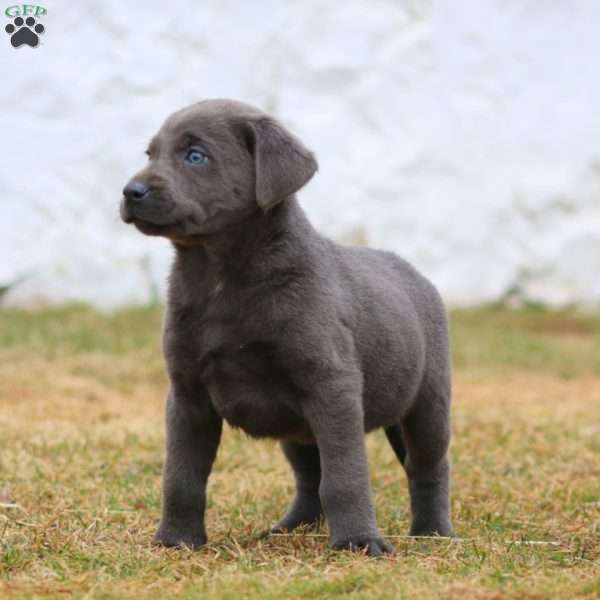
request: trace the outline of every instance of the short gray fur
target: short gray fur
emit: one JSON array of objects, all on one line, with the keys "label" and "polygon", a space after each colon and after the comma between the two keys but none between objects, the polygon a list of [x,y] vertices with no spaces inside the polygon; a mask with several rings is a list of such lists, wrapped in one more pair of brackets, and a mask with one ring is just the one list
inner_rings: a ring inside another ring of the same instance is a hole
[{"label": "short gray fur", "polygon": [[[163,346],[170,382],[166,413],[167,449],[163,478],[162,520],[154,541],[167,546],[186,545],[196,548],[207,542],[204,520],[206,485],[220,440],[223,419],[253,436],[278,439],[295,475],[297,494],[289,510],[273,531],[291,530],[301,524],[317,524],[324,513],[334,548],[362,549],[372,556],[394,551],[377,530],[365,446],[365,432],[382,427],[408,476],[412,511],[411,535],[452,535],[449,506],[449,462],[451,379],[446,311],[434,286],[405,261],[391,252],[339,245],[318,233],[307,219],[294,194],[309,181],[318,168],[313,154],[277,120],[246,104],[227,100],[206,100],[171,115],[150,143],[148,165],[125,187],[120,216],[146,234],[168,237],[175,248],[163,334]],[[190,163],[193,157],[205,161],[200,165]]]}]

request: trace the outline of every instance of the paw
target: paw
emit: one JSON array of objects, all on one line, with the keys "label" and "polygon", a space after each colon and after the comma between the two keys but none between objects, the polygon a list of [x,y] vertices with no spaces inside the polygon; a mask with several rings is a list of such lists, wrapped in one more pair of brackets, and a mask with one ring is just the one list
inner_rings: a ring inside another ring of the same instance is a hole
[{"label": "paw", "polygon": [[185,546],[194,550],[198,549],[206,544],[207,540],[206,534],[202,532],[196,533],[188,531],[175,531],[164,528],[161,527],[154,536],[153,543],[164,547],[181,547]]},{"label": "paw", "polygon": [[316,527],[320,524],[322,511],[320,502],[317,497],[315,501],[307,499],[301,502],[296,502],[284,517],[275,525],[271,528],[271,533],[283,533],[291,531],[300,526]]},{"label": "paw", "polygon": [[299,527],[318,528],[321,522],[320,514],[310,518],[291,515],[285,517],[271,528],[271,533],[278,534],[290,532]]},{"label": "paw", "polygon": [[445,522],[436,524],[426,523],[417,523],[413,522],[410,529],[409,535],[416,537],[433,537],[437,536],[446,537],[454,537],[454,534],[452,526],[450,522]]},{"label": "paw", "polygon": [[362,536],[351,536],[342,540],[338,541],[332,543],[333,548],[337,550],[348,550],[361,552],[365,552],[368,556],[375,557],[382,556],[386,554],[394,554],[395,551],[392,545],[384,541],[381,537],[369,535]]},{"label": "paw", "polygon": [[11,44],[16,48],[24,44],[28,45],[31,47],[36,47],[39,42],[39,34],[42,34],[46,30],[42,24],[36,24],[34,17],[28,17],[24,22],[24,19],[20,17],[16,17],[12,24],[7,24],[5,28],[6,33],[10,35]]}]

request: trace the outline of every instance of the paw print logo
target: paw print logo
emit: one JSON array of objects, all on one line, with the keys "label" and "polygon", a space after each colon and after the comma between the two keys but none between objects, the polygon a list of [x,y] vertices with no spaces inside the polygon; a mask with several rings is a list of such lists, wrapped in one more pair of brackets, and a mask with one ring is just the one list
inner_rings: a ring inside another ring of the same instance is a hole
[{"label": "paw print logo", "polygon": [[7,24],[5,28],[6,33],[12,36],[10,39],[12,46],[16,48],[24,44],[28,45],[31,47],[36,47],[39,42],[39,34],[42,34],[46,30],[42,24],[36,24],[34,17],[28,17],[24,22],[24,19],[20,17],[16,17],[13,22],[15,24]]}]

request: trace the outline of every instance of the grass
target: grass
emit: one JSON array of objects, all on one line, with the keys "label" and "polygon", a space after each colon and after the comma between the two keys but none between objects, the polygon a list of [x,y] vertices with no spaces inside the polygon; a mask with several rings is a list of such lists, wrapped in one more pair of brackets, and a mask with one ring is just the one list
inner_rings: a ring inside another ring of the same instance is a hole
[{"label": "grass", "polygon": [[209,545],[200,552],[152,548],[150,542],[159,514],[159,487],[163,450],[162,404],[166,385],[159,344],[160,308],[132,309],[106,316],[80,305],[36,312],[8,309],[0,311],[0,598],[331,598],[433,598],[486,600],[564,598],[600,598],[600,315],[547,311],[534,307],[518,310],[489,307],[452,313],[453,354],[455,363],[453,510],[458,539],[411,539],[406,537],[409,521],[407,488],[404,474],[380,432],[369,436],[368,445],[379,526],[397,548],[397,556],[375,561],[350,553],[333,553],[327,546],[325,532],[270,537],[264,534],[285,509],[294,491],[290,473],[275,443],[250,439],[227,428],[210,483],[207,522]]}]

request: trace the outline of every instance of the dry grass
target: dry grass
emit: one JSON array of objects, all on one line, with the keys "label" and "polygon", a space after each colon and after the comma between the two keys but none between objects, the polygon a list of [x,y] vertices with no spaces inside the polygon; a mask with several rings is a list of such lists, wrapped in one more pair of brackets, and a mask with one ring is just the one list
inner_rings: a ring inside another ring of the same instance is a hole
[{"label": "dry grass", "polygon": [[379,525],[399,550],[394,558],[379,560],[328,550],[324,533],[269,537],[264,533],[285,509],[293,491],[290,474],[275,443],[253,441],[227,428],[211,482],[207,522],[210,545],[200,552],[156,549],[149,544],[158,516],[163,437],[162,406],[165,384],[158,342],[160,310],[143,308],[105,317],[80,306],[36,313],[0,310],[0,597],[17,598],[257,598],[458,598],[484,600],[600,597],[600,318],[569,312],[484,309],[453,314],[455,373],[453,510],[458,540],[405,538],[409,516],[405,477],[381,434],[368,437]]}]

